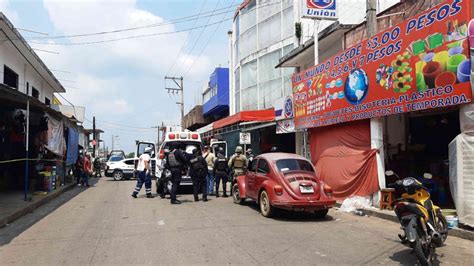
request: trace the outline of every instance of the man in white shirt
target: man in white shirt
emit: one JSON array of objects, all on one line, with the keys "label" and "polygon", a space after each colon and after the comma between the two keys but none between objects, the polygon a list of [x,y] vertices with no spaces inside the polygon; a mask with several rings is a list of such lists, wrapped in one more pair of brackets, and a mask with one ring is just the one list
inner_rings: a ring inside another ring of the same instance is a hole
[{"label": "man in white shirt", "polygon": [[209,146],[205,146],[204,149],[203,155],[202,155],[205,160],[207,164],[208,169],[207,182],[207,195],[215,195],[214,193],[215,177],[213,173],[214,165],[216,158],[214,154],[210,149]]},{"label": "man in white shirt", "polygon": [[150,162],[151,158],[150,155],[152,151],[152,147],[147,147],[142,155],[139,156],[138,162],[137,169],[139,173],[136,186],[133,193],[132,192],[132,197],[137,198],[137,195],[141,189],[143,185],[144,184],[145,184],[146,196],[148,198],[153,198],[152,194],[151,193],[151,169]]}]

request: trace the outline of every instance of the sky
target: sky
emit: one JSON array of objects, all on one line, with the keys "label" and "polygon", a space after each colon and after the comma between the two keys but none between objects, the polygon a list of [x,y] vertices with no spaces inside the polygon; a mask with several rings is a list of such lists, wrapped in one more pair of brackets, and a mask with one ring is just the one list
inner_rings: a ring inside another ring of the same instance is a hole
[{"label": "sky", "polygon": [[[157,140],[157,131],[153,127],[163,122],[167,125],[179,125],[180,109],[175,103],[179,100],[177,95],[169,95],[165,88],[164,76],[184,76],[185,113],[191,109],[197,102],[203,87],[216,66],[228,67],[228,31],[232,26],[232,17],[241,0],[39,0],[0,0],[0,9],[13,23],[18,28],[47,33],[47,35],[23,31],[21,33],[34,49],[46,50],[51,52],[35,50],[67,90],[62,96],[75,105],[86,107],[86,115],[85,128],[92,128],[91,120],[95,115],[97,127],[105,131],[102,137],[110,150],[112,135],[118,136],[115,141],[119,148],[129,152],[134,152],[135,140]],[[149,24],[150,27],[114,33],[89,36],[57,38],[66,35],[93,33],[144,26]],[[175,31],[179,31],[173,34],[165,34],[107,42],[109,40]],[[360,3],[360,9],[365,10],[365,0],[350,0],[349,11]],[[177,19],[198,14],[202,14],[198,20],[176,22]],[[394,0],[382,0],[383,4]],[[192,30],[188,29],[208,25]],[[65,99],[59,98],[65,104]],[[363,19],[363,13],[359,19]]]}]

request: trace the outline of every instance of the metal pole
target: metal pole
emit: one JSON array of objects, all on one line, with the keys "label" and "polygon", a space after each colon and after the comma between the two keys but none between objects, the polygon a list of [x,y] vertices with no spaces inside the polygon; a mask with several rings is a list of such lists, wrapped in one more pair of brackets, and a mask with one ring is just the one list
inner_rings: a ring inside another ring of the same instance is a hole
[{"label": "metal pole", "polygon": [[95,159],[96,155],[96,146],[97,142],[96,137],[96,129],[95,120],[95,116],[93,116],[93,156]]},{"label": "metal pole", "polygon": [[184,114],[184,93],[183,80],[183,76],[182,78],[181,76],[180,81],[181,87],[180,85],[181,91],[181,123],[183,122]]},{"label": "metal pole", "polygon": [[27,201],[28,189],[29,184],[28,186],[29,166],[29,140],[29,125],[30,111],[30,107],[29,98],[27,101],[26,126],[26,139],[25,144],[26,142],[25,149],[26,154],[25,165],[25,179],[24,196],[24,200]]}]

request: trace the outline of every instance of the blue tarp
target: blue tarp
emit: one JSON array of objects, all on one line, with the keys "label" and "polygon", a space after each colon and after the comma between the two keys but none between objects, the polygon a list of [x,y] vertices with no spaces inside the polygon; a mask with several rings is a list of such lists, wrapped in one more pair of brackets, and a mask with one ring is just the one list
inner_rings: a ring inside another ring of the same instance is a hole
[{"label": "blue tarp", "polygon": [[77,159],[78,155],[78,149],[79,135],[77,130],[73,128],[68,128],[68,134],[67,153],[66,165],[71,165],[75,163]]}]

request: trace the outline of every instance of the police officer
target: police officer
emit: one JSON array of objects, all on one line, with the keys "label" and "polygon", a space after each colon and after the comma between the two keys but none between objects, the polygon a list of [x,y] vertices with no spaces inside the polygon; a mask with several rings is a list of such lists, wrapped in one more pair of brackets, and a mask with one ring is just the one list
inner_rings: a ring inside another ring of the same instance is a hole
[{"label": "police officer", "polygon": [[219,185],[221,180],[222,180],[223,190],[223,197],[227,197],[226,189],[226,185],[228,180],[228,176],[229,170],[228,161],[225,157],[223,148],[219,148],[218,153],[218,155],[215,161],[214,166],[213,172],[215,177],[216,177],[216,197],[219,197]]},{"label": "police officer", "polygon": [[[164,199],[166,194],[166,193],[170,193],[170,190],[168,188],[168,184],[171,180],[171,173],[169,169],[167,168],[166,159],[162,159],[161,162],[160,169],[162,170],[160,178],[157,181],[157,193],[159,194],[160,198]],[[164,153],[165,151],[165,156],[166,158],[170,150],[166,149],[165,148]]]},{"label": "police officer", "polygon": [[172,187],[170,192],[171,196],[171,204],[181,204],[181,201],[177,200],[176,196],[180,183],[182,176],[182,172],[187,162],[186,157],[182,150],[179,149],[179,143],[172,143],[170,146],[174,148],[168,153],[166,160],[167,169],[169,169],[171,173],[171,177]]},{"label": "police officer", "polygon": [[195,147],[192,151],[192,156],[191,154],[189,159],[190,169],[190,176],[193,182],[194,190],[194,201],[199,201],[198,195],[201,191],[204,202],[208,201],[207,198],[207,182],[206,178],[208,174],[208,169],[206,160],[202,156],[201,152],[197,149]]},{"label": "police officer", "polygon": [[246,152],[247,161],[247,165],[250,166],[255,156],[253,153],[252,149],[250,148],[248,148]]},{"label": "police officer", "polygon": [[137,167],[137,169],[139,173],[136,186],[132,194],[132,197],[137,198],[137,195],[141,189],[143,185],[144,184],[145,184],[146,196],[148,198],[153,198],[153,197],[151,193],[151,169],[150,160],[151,160],[150,156],[152,149],[151,147],[147,147],[142,155],[140,155]]},{"label": "police officer", "polygon": [[243,154],[243,150],[241,146],[237,146],[234,154],[230,159],[228,163],[229,168],[232,172],[232,176],[231,180],[232,184],[234,182],[234,178],[245,173],[245,169],[247,168],[247,159],[245,155]]}]

